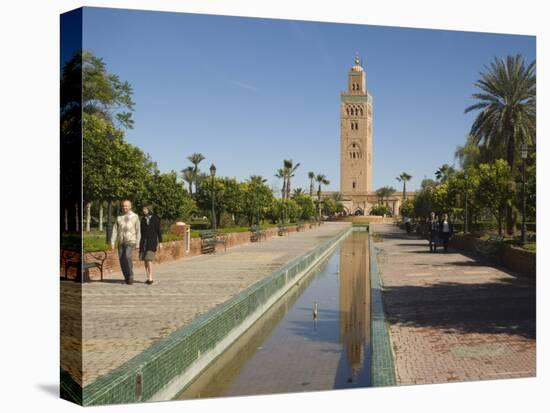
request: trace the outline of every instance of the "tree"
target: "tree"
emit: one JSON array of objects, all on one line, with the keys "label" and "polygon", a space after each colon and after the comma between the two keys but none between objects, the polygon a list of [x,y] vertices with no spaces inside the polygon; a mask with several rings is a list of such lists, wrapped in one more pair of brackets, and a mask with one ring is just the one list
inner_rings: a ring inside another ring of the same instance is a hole
[{"label": "tree", "polygon": [[315,177],[315,173],[311,171],[309,172],[308,173],[308,177],[310,180],[310,188],[309,193],[311,198],[313,198],[314,185]]},{"label": "tree", "polygon": [[172,221],[179,219],[188,219],[197,209],[195,202],[184,187],[184,184],[177,181],[177,174],[174,170],[167,173],[161,173],[157,170],[154,174],[150,175],[145,184],[146,189],[142,198],[136,203],[140,206],[150,205],[154,211],[161,219]]},{"label": "tree", "polygon": [[376,195],[379,199],[379,203],[381,204],[397,191],[396,190],[396,189],[390,186],[384,186],[375,191]]},{"label": "tree", "polygon": [[187,157],[187,158],[193,165],[193,173],[195,188],[195,193],[198,189],[199,183],[199,169],[198,165],[205,159],[207,159],[200,153],[194,153]]},{"label": "tree", "polygon": [[447,180],[454,175],[455,171],[455,169],[451,166],[447,164],[443,164],[435,173],[436,179],[441,183],[445,182]]},{"label": "tree", "polygon": [[291,178],[295,176],[295,173],[296,169],[300,166],[300,162],[294,165],[293,160],[284,160],[284,169],[286,177],[286,199],[290,199],[291,187]]},{"label": "tree", "polygon": [[83,197],[85,201],[98,200],[114,201],[126,198],[131,199],[139,198],[144,189],[144,183],[148,173],[150,174],[151,162],[139,148],[124,141],[122,131],[115,128],[109,121],[104,118],[83,113]]},{"label": "tree", "polygon": [[304,192],[302,188],[295,188],[292,194],[291,198],[293,199],[304,194]]},{"label": "tree", "polygon": [[329,185],[330,181],[328,180],[324,174],[318,174],[315,179],[318,184],[317,198],[319,215],[319,220],[321,217],[321,195],[322,185]]},{"label": "tree", "polygon": [[[87,206],[87,221],[89,226],[91,202],[102,198],[103,194],[98,192],[101,188],[101,183],[94,182],[94,176],[86,182],[83,194],[79,185],[74,185],[74,174],[81,174],[80,168],[81,154],[88,161],[97,163],[99,157],[91,155],[88,149],[98,147],[87,141],[90,132],[88,128],[93,124],[93,133],[105,132],[104,140],[113,135],[120,135],[117,125],[122,128],[133,128],[132,112],[134,105],[132,98],[132,89],[129,83],[121,80],[117,75],[107,72],[105,63],[88,50],[84,50],[75,55],[64,64],[61,79],[61,136],[63,147],[61,163],[63,168],[61,197],[64,208],[83,197]],[[95,136],[91,139],[96,143],[100,136]],[[83,169],[91,170],[84,165]],[[99,120],[104,121],[100,126]],[[122,135],[116,139],[122,139]]]},{"label": "tree", "polygon": [[437,184],[438,183],[434,180],[429,178],[426,178],[422,180],[421,185],[421,189],[423,190],[431,187],[435,187]]},{"label": "tree", "polygon": [[265,217],[271,205],[273,194],[270,188],[266,184],[267,180],[260,176],[252,175],[245,184],[243,188],[243,211],[247,218],[249,226],[252,226],[255,218],[257,223],[259,226],[261,219]]},{"label": "tree", "polygon": [[396,180],[403,183],[403,201],[407,200],[406,199],[406,183],[413,177],[405,172],[402,172],[397,178],[396,176]]},{"label": "tree", "polygon": [[189,166],[181,171],[182,177],[183,180],[188,184],[189,192],[190,195],[193,195],[193,189],[192,184],[196,181],[196,177],[193,166]]},{"label": "tree", "polygon": [[277,174],[276,172],[275,177],[283,180],[283,185],[281,191],[281,198],[284,199],[285,199],[287,191],[286,190],[287,181],[286,176],[286,170],[285,172],[284,168],[280,168],[277,170]]},{"label": "tree", "polygon": [[502,235],[504,214],[506,209],[511,203],[514,196],[514,185],[510,168],[506,161],[502,160],[497,160],[491,164],[481,164],[479,167],[479,184],[476,198],[481,205],[488,208],[498,222],[499,235]]},{"label": "tree", "polygon": [[302,192],[297,194],[295,190],[295,193],[292,199],[301,207],[302,212],[301,219],[306,220],[312,219],[316,215],[316,211],[315,206],[313,199],[309,196]]},{"label": "tree", "polygon": [[386,205],[376,205],[371,208],[370,215],[382,216],[391,214],[391,212],[390,208]]},{"label": "tree", "polygon": [[407,199],[401,204],[400,209],[400,215],[404,217],[410,217],[414,215],[414,204],[412,200],[411,199]]},{"label": "tree", "polygon": [[[473,84],[481,91],[472,95],[478,102],[466,108],[464,113],[479,111],[472,125],[470,134],[475,138],[475,144],[484,146],[497,154],[504,150],[506,154],[506,160],[511,172],[515,172],[516,162],[519,145],[524,142],[530,145],[535,146],[536,126],[536,71],[535,60],[526,66],[523,58],[520,54],[502,59],[496,58],[480,75],[480,79]],[[513,233],[514,225],[511,206],[507,208],[507,229],[509,234]]]}]

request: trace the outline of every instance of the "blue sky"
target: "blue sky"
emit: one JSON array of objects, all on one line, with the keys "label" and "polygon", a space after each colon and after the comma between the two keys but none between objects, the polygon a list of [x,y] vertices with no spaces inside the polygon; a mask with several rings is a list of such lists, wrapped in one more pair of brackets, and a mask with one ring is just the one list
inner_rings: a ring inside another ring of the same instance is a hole
[{"label": "blue sky", "polygon": [[91,8],[84,8],[83,46],[104,59],[108,68],[134,87],[135,129],[127,131],[126,139],[150,154],[163,172],[188,166],[187,155],[199,151],[207,157],[202,166],[206,170],[214,162],[219,174],[244,179],[253,174],[265,176],[271,184],[276,184],[275,172],[286,158],[301,163],[292,186],[309,188],[307,172],[325,173],[331,182],[328,189],[339,190],[339,94],[346,89],[348,73],[356,53],[360,53],[367,76],[367,87],[373,98],[373,188],[390,185],[400,189],[395,177],[404,171],[414,176],[408,187],[416,190],[425,176],[431,178],[441,164],[454,162],[453,151],[463,143],[475,114],[464,115],[464,109],[472,103],[471,95],[480,71],[497,56],[522,53],[530,63],[535,57],[535,36],[525,36],[280,20]]}]

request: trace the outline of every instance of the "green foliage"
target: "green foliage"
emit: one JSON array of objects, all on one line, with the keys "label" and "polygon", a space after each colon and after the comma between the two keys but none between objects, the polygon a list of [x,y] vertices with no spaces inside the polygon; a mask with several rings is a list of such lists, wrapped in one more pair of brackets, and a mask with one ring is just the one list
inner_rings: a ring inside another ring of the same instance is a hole
[{"label": "green foliage", "polygon": [[386,205],[377,205],[373,206],[370,212],[370,215],[382,216],[384,215],[388,216],[391,215],[391,209]]},{"label": "green foliage", "polygon": [[502,235],[502,226],[505,208],[510,204],[513,198],[515,190],[515,186],[510,169],[505,160],[498,160],[491,164],[481,164],[478,169],[479,177],[479,185],[476,197],[480,204],[488,208],[494,216],[499,225],[499,234]]},{"label": "green foliage", "polygon": [[113,125],[116,123],[125,128],[133,128],[133,121],[131,116],[134,106],[132,99],[133,91],[131,85],[126,81],[121,81],[118,75],[107,72],[105,63],[102,58],[97,57],[89,51],[85,50],[81,54],[82,84],[82,98],[83,112],[88,114],[97,116],[106,120]]},{"label": "green foliage", "polygon": [[272,201],[274,198],[272,191],[266,184],[266,180],[260,176],[251,176],[246,183],[242,184],[242,212],[246,217],[250,226],[255,222],[257,223],[266,217],[271,206]]},{"label": "green foliage", "polygon": [[520,144],[524,142],[534,146],[536,133],[536,77],[535,60],[526,67],[523,56],[517,55],[504,59],[496,58],[480,75],[480,79],[474,84],[480,91],[471,96],[478,102],[466,108],[465,113],[480,110],[475,119],[470,132],[473,137],[473,142],[490,150],[493,154],[492,161],[505,155],[509,166],[514,171]]},{"label": "green foliage", "polygon": [[390,186],[384,186],[375,191],[380,203],[384,202],[388,198],[396,192],[396,189]]},{"label": "green foliage", "polygon": [[456,171],[453,167],[447,164],[443,164],[435,173],[436,178],[438,181],[442,183],[446,181],[454,175]]},{"label": "green foliage", "polygon": [[400,209],[400,215],[406,217],[412,217],[414,214],[414,204],[412,200],[411,199],[407,199],[401,204]]},{"label": "green foliage", "polygon": [[161,173],[157,170],[154,174],[148,176],[145,182],[145,190],[142,198],[137,202],[139,206],[151,205],[154,211],[161,219],[170,221],[181,220],[187,220],[191,215],[197,211],[196,203],[187,192],[182,182],[178,182],[176,172]]},{"label": "green foliage", "polygon": [[302,213],[300,219],[303,220],[308,220],[313,219],[316,215],[316,209],[315,204],[311,197],[302,193],[297,195],[295,194],[292,199],[301,207]]},{"label": "green foliage", "polygon": [[83,118],[83,197],[86,202],[96,200],[120,200],[125,198],[134,199],[139,198],[144,190],[144,183],[149,172],[150,162],[139,148],[125,142],[122,131],[117,129],[107,120],[101,117],[84,113]]}]

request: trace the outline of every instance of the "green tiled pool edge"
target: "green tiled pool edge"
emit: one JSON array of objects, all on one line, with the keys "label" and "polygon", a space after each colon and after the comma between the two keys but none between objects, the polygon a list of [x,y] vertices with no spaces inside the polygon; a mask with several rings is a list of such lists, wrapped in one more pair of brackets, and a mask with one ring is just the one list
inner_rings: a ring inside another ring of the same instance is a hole
[{"label": "green tiled pool edge", "polygon": [[386,321],[383,306],[380,274],[379,272],[375,246],[371,234],[369,233],[370,274],[371,286],[371,344],[372,348],[371,371],[371,382],[373,387],[388,386],[396,385],[396,383],[393,355]]},{"label": "green tiled pool edge", "polygon": [[326,255],[346,236],[353,230],[351,225],[333,237],[323,242],[307,253],[292,260],[283,267],[276,270],[262,280],[206,313],[200,316],[191,323],[177,330],[116,369],[83,388],[81,392],[75,392],[74,383],[68,383],[65,387],[63,378],[67,375],[62,374],[62,388],[67,387],[74,391],[65,393],[77,395],[75,402],[85,406],[121,403],[130,403],[155,399],[158,394],[176,378],[191,367],[237,328],[245,319],[271,300],[284,289],[293,284]]}]

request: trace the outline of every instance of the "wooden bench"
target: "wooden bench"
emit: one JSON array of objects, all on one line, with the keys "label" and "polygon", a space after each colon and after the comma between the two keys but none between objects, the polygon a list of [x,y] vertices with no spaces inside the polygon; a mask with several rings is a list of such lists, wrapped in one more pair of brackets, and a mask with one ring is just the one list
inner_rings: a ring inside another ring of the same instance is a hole
[{"label": "wooden bench", "polygon": [[261,241],[261,238],[264,237],[264,239],[268,239],[267,238],[266,232],[261,230],[260,228],[255,225],[253,225],[250,229],[251,234],[250,241],[252,242],[256,242]]},{"label": "wooden bench", "polygon": [[226,251],[226,238],[218,236],[215,231],[211,230],[206,230],[201,232],[200,236],[201,236],[201,254],[216,253],[216,244],[224,244],[224,251]]},{"label": "wooden bench", "polygon": [[278,235],[280,236],[284,236],[285,232],[288,236],[289,231],[287,227],[288,226],[282,225],[278,225]]},{"label": "wooden bench", "polygon": [[63,252],[64,268],[64,272],[65,278],[68,278],[68,272],[70,268],[76,268],[76,276],[75,281],[81,281],[82,277],[82,271],[94,268],[99,269],[101,280],[103,280],[104,270],[104,265],[107,258],[107,251],[101,251],[86,253],[93,260],[80,260],[80,254],[68,251]]},{"label": "wooden bench", "polygon": [[300,221],[300,222],[297,223],[296,230],[298,232],[302,231],[306,228],[305,227],[304,223]]}]

